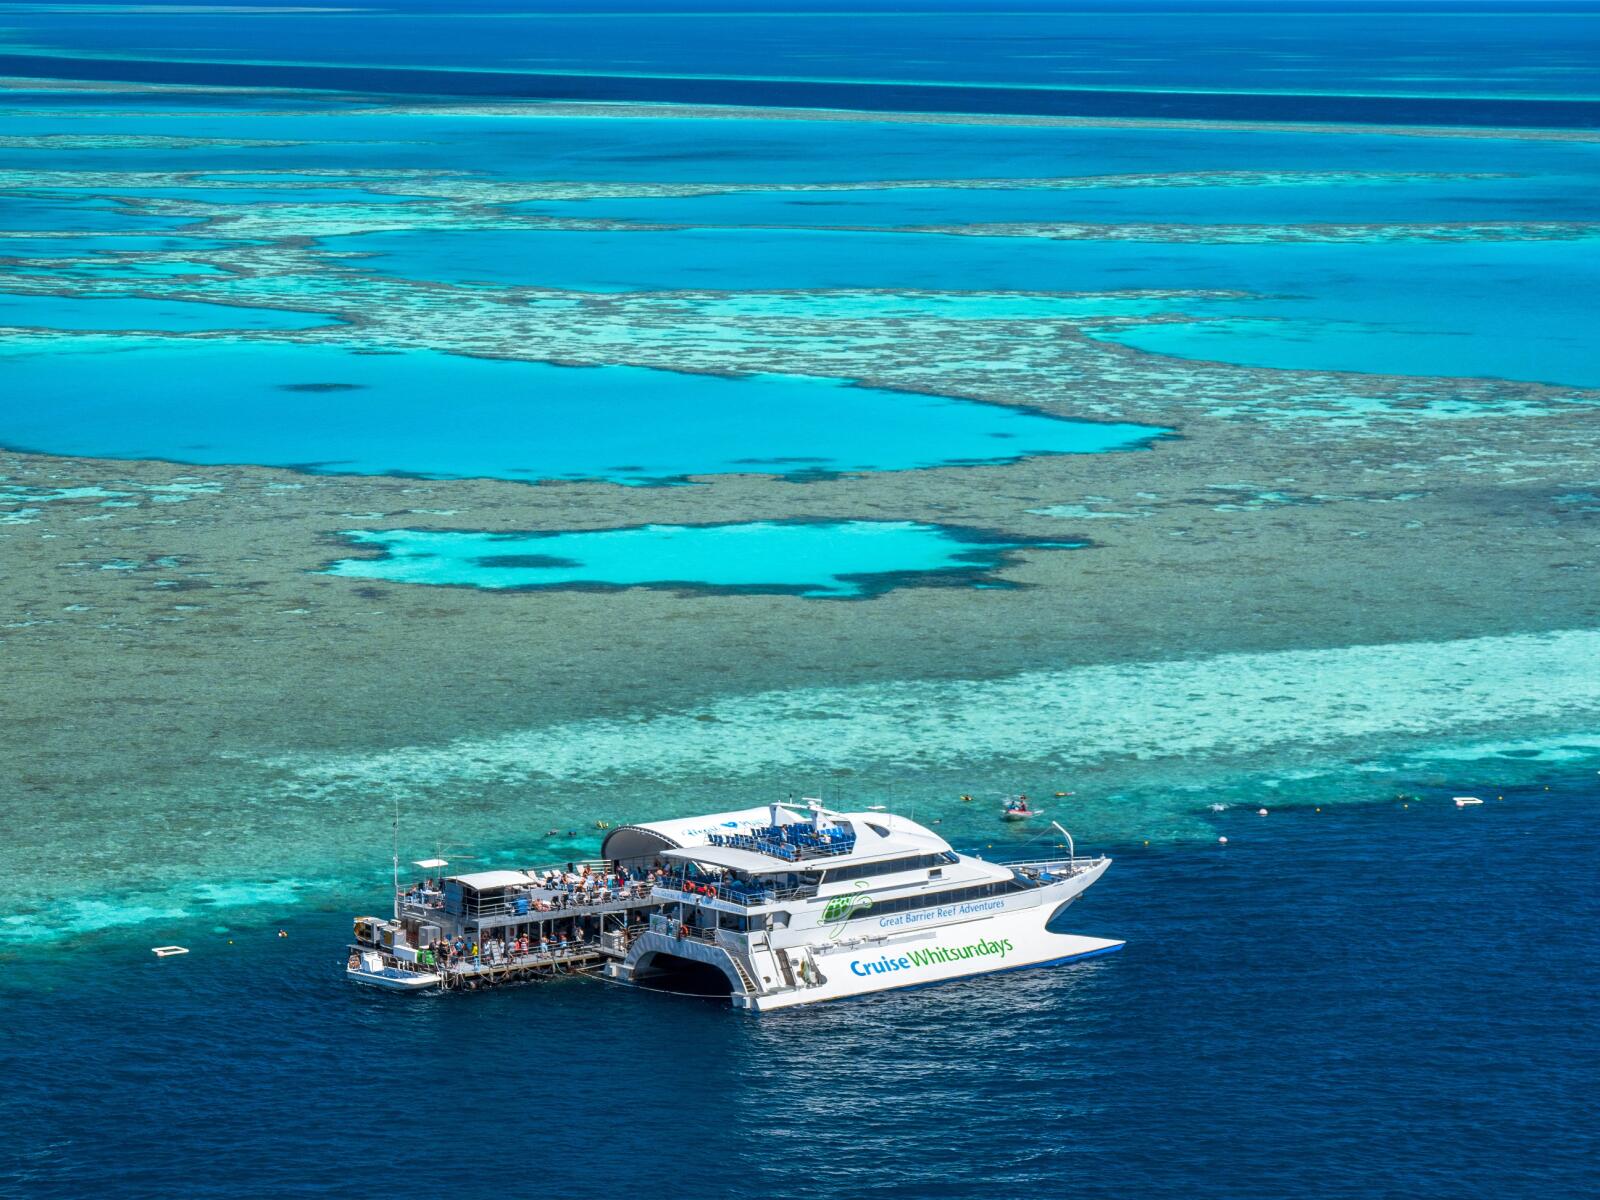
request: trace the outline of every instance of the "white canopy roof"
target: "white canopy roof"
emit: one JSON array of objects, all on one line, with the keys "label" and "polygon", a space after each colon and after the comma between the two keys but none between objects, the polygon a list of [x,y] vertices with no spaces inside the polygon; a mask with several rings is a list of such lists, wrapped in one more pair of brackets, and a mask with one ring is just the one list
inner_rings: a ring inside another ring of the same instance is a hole
[{"label": "white canopy roof", "polygon": [[451,880],[476,890],[514,886],[524,886],[533,882],[530,877],[520,871],[508,870],[495,870],[451,877]]},{"label": "white canopy roof", "polygon": [[870,811],[853,813],[828,813],[825,820],[832,825],[848,824],[855,835],[854,845],[848,853],[809,857],[795,862],[760,852],[721,846],[697,846],[661,852],[663,857],[680,861],[687,860],[759,874],[825,870],[849,865],[883,861],[923,854],[937,854],[950,850],[950,844],[929,829],[913,821],[883,812]]},{"label": "white canopy roof", "polygon": [[426,869],[431,869],[440,868],[448,865],[448,861],[441,858],[431,858],[422,860],[415,860],[412,864],[418,867]]},{"label": "white canopy roof", "polygon": [[608,832],[602,844],[602,858],[625,860],[659,855],[666,850],[689,846],[706,846],[710,835],[743,832],[772,823],[774,808],[785,823],[808,819],[810,815],[787,806],[766,806],[664,821],[621,826]]},{"label": "white canopy roof", "polygon": [[812,860],[791,863],[766,854],[737,848],[705,845],[663,851],[661,857],[670,861],[686,861],[744,871],[754,874],[765,874],[784,871],[815,870],[824,865],[827,860]]}]

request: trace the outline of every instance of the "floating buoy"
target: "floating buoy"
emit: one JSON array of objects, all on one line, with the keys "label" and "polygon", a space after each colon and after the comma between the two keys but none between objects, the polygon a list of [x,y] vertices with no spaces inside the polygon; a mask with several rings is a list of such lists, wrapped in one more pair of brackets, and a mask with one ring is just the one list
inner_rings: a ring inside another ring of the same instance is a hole
[{"label": "floating buoy", "polygon": [[1148,840],[1144,840],[1143,844],[1147,846],[1149,845],[1149,841]]},{"label": "floating buoy", "polygon": [[162,958],[170,956],[181,955],[189,953],[188,949],[184,947],[175,945],[170,945],[166,946],[160,946],[152,948],[152,952],[157,956]]},{"label": "floating buoy", "polygon": [[1316,812],[1320,813],[1322,811],[1321,810],[1320,806],[1315,809]]},{"label": "floating buoy", "polygon": [[1268,815],[1268,809],[1264,808],[1260,808],[1257,815],[1264,816]]},{"label": "floating buoy", "polygon": [[1455,797],[1454,800],[1456,807],[1461,808],[1472,806],[1482,805],[1484,801],[1475,797]]}]

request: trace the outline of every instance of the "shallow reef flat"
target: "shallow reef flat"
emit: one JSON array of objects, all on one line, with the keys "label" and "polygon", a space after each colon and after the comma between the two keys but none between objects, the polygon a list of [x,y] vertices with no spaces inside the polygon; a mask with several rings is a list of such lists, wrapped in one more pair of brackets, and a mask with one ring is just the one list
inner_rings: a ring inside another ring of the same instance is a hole
[{"label": "shallow reef flat", "polygon": [[[1247,797],[1330,804],[1462,776],[1523,781],[1594,757],[1600,435],[1582,241],[1510,209],[1584,171],[1588,134],[1315,130],[1120,124],[504,106],[449,108],[175,93],[139,113],[88,103],[26,118],[37,145],[0,144],[0,184],[32,227],[0,240],[7,331],[0,348],[34,400],[0,419],[0,455],[0,651],[14,687],[0,744],[15,767],[0,795],[18,866],[0,882],[11,944],[350,901],[381,881],[388,829],[372,812],[398,800],[418,838],[470,842],[492,856],[590,853],[605,821],[823,788],[912,807],[965,840],[996,839],[988,803],[1000,790],[1074,791],[1062,814],[1099,838],[1160,841],[1206,834],[1206,805]],[[1223,219],[1140,241],[1093,222],[1084,237],[1001,236],[985,198],[1310,193],[1372,196],[1437,186],[1481,193],[1483,211],[1464,223],[1382,221],[1351,236],[1300,221],[1237,230]],[[589,203],[701,203],[714,196],[914,206],[930,182],[973,205],[970,222],[934,232],[649,224],[569,215]],[[807,542],[691,535],[697,553],[656,565],[616,531],[745,530]],[[896,440],[881,415],[910,395],[925,441]],[[501,423],[481,420],[487,378],[508,378]],[[714,453],[688,454],[702,417],[730,436]],[[69,171],[38,154],[62,136],[83,139]],[[797,450],[796,412],[831,441]],[[1088,437],[1087,454],[1033,435]],[[459,451],[455,470],[416,452]]]}]

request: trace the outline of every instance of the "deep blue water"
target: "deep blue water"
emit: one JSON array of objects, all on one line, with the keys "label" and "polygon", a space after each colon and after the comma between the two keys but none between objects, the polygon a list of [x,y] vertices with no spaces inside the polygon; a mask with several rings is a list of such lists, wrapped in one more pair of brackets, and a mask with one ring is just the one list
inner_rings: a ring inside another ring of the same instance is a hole
[{"label": "deep blue water", "polygon": [[346,1195],[396,1186],[469,1199],[527,1187],[541,1195],[671,1193],[716,1200],[799,1194],[875,1198],[1034,1195],[1191,1200],[1297,1196],[1513,1200],[1594,1194],[1600,1145],[1591,1114],[1600,1076],[1594,1045],[1600,972],[1600,911],[1591,781],[1548,792],[1535,788],[1462,812],[1441,792],[1419,801],[1254,814],[1249,803],[1213,818],[1231,844],[1107,847],[1118,862],[1064,922],[1071,930],[1127,938],[1127,949],[1109,958],[751,1019],[719,1005],[575,981],[466,997],[394,997],[355,991],[338,978],[347,915],[317,913],[219,933],[193,930],[190,956],[156,961],[137,935],[74,954],[12,961],[0,981],[3,1013],[0,1173],[20,1196],[64,1196],[185,1196]]},{"label": "deep blue water", "polygon": [[921,3],[834,5],[822,20],[801,9],[751,13],[746,5],[606,5],[575,20],[569,6],[535,3],[450,6],[362,3],[277,13],[190,10],[175,21],[132,6],[41,6],[9,12],[0,70],[7,74],[494,96],[707,102],[873,109],[1426,122],[1495,125],[1594,125],[1600,112],[1591,68],[1599,41],[1589,5],[1525,7],[1461,6],[1442,12],[1406,11],[1404,6],[1352,3],[1276,14],[1251,4],[1139,5],[1099,12],[1068,3],[988,7]]}]

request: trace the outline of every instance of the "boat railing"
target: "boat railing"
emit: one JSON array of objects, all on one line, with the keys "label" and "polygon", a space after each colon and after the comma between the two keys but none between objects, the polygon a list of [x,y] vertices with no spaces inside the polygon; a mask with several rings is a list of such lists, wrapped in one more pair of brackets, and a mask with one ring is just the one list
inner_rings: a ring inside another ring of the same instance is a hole
[{"label": "boat railing", "polygon": [[477,954],[464,952],[452,955],[432,954],[432,963],[423,963],[420,969],[448,973],[472,972],[490,968],[521,967],[563,963],[574,958],[587,958],[603,948],[603,941],[599,938],[569,939],[564,943],[554,940],[547,947],[531,946],[527,951],[503,950],[496,952],[480,947]]},{"label": "boat railing", "polygon": [[703,890],[693,891],[686,885],[692,881],[674,879],[656,882],[655,889],[660,899],[693,901],[702,900],[719,900],[744,907],[814,897],[819,890],[816,884],[802,885],[786,888],[765,887],[758,885],[743,885],[709,881],[695,885]]},{"label": "boat railing", "polygon": [[651,932],[676,939],[689,939],[713,944],[718,943],[719,929],[690,925],[661,914],[652,914],[649,927]]},{"label": "boat railing", "polygon": [[1104,856],[1072,856],[1033,860],[992,860],[994,865],[1001,866],[1017,871],[1035,870],[1055,875],[1069,877],[1090,869],[1104,861]]},{"label": "boat railing", "polygon": [[442,900],[401,893],[401,907],[405,916],[431,921],[448,915],[480,918],[514,916],[535,918],[556,914],[565,915],[584,912],[605,911],[648,903],[651,899],[649,883],[634,880],[626,889],[607,889],[602,892],[569,891],[564,888],[531,887],[511,894],[503,900],[481,901],[464,914],[450,914]]}]

